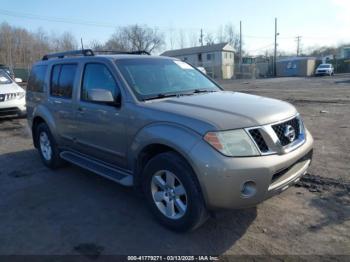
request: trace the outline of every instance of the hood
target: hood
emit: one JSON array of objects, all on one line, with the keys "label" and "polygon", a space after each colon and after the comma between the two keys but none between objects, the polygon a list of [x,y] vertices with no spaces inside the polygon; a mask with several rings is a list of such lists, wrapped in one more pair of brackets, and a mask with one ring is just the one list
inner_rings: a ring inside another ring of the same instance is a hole
[{"label": "hood", "polygon": [[183,96],[160,100],[149,101],[148,106],[152,108],[187,117],[205,122],[217,128],[217,130],[225,130],[250,127],[272,123],[291,117],[297,113],[295,107],[288,103],[279,100],[258,96],[236,92],[222,91],[221,92],[207,93],[189,96]]},{"label": "hood", "polygon": [[0,94],[15,93],[20,92],[24,92],[24,89],[20,87],[20,86],[13,82],[14,83],[8,84],[0,84]]}]

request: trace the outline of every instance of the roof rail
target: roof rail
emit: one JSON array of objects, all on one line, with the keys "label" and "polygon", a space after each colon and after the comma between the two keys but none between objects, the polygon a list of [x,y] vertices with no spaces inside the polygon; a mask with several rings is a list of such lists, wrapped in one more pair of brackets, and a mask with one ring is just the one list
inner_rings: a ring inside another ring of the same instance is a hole
[{"label": "roof rail", "polygon": [[43,56],[42,60],[47,60],[51,58],[63,58],[69,56],[80,56],[78,55],[87,56],[94,56],[94,52],[90,49],[84,49],[80,50],[76,50],[63,52],[47,54]]},{"label": "roof rail", "polygon": [[96,53],[100,53],[117,54],[123,54],[140,55],[151,55],[150,53],[144,50],[136,51],[127,51],[111,50],[97,50],[93,51]]}]

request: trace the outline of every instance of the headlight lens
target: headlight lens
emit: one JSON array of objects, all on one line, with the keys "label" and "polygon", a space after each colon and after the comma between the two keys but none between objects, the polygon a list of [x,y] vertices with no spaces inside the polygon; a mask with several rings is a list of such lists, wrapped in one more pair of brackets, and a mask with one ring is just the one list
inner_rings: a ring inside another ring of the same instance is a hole
[{"label": "headlight lens", "polygon": [[217,150],[223,154],[227,156],[234,156],[238,157],[247,156],[258,156],[259,153],[255,145],[251,139],[246,132],[242,128],[237,130],[226,131],[218,132],[209,132],[204,136],[204,140]]},{"label": "headlight lens", "polygon": [[19,99],[23,99],[21,98],[25,97],[25,92],[20,92],[18,93],[17,94],[17,98]]}]

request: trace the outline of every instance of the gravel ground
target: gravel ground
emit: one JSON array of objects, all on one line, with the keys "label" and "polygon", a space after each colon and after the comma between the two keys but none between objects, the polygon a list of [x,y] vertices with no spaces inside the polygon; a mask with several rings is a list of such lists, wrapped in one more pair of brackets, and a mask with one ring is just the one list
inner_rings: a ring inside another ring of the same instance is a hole
[{"label": "gravel ground", "polygon": [[282,99],[293,103],[299,110],[307,126],[315,138],[314,160],[309,174],[294,187],[254,208],[244,210],[220,212],[197,231],[191,233],[179,234],[169,231],[158,224],[148,211],[143,200],[132,191],[103,178],[73,166],[54,171],[49,170],[42,165],[37,152],[33,149],[30,132],[25,119],[0,119],[0,255],[21,254],[81,254],[95,258],[102,254],[144,255],[165,254],[203,254],[222,255],[226,254],[273,255],[350,255],[350,179],[349,175],[350,159],[350,75],[341,75],[331,78],[286,78],[255,80],[233,80],[222,83],[225,89],[238,91]]}]

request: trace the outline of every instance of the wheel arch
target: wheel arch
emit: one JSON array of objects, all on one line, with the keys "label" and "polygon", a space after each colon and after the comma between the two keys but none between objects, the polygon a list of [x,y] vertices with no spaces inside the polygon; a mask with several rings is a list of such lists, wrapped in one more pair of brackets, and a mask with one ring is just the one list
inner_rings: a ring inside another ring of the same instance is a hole
[{"label": "wheel arch", "polygon": [[152,125],[146,127],[138,133],[130,147],[129,165],[132,166],[134,177],[134,184],[137,189],[142,185],[142,173],[145,166],[150,159],[161,153],[170,151],[174,152],[182,158],[189,166],[193,172],[199,185],[201,185],[193,163],[190,154],[191,149],[196,145],[201,138],[199,134],[188,128],[169,123],[161,123],[163,124]]},{"label": "wheel arch", "polygon": [[36,134],[36,130],[38,125],[42,123],[43,123],[47,124],[49,128],[51,133],[55,139],[57,139],[56,126],[55,122],[53,118],[53,117],[48,110],[42,106],[39,106],[35,112],[31,122],[31,127],[33,142],[34,146],[37,148],[38,145],[37,144],[35,140]]}]

